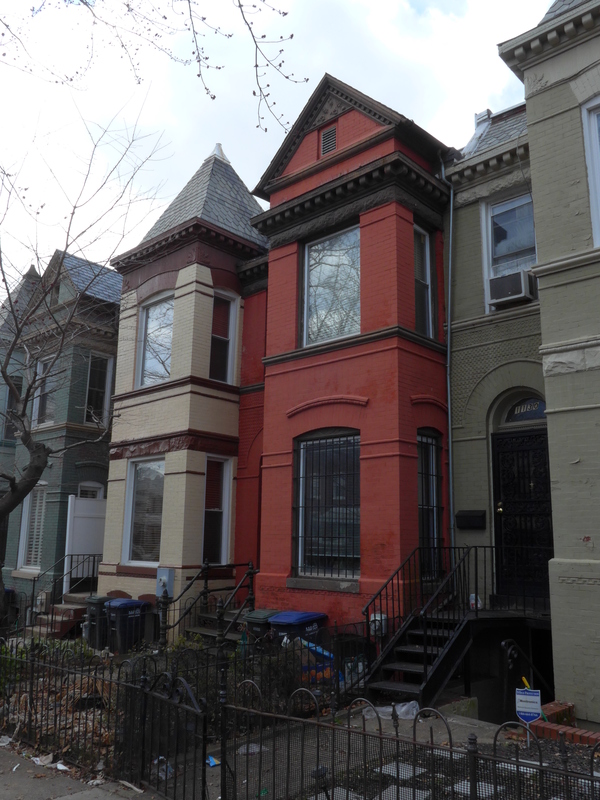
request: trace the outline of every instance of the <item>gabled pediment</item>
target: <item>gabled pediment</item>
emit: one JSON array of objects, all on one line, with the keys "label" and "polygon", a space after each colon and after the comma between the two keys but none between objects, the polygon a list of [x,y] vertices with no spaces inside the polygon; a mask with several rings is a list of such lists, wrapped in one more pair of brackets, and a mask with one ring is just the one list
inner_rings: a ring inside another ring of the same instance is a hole
[{"label": "gabled pediment", "polygon": [[334,120],[349,112],[358,112],[384,131],[385,128],[404,132],[400,135],[412,146],[428,155],[435,155],[440,149],[445,150],[445,146],[436,140],[403,115],[380,103],[330,75],[325,74],[259,182],[253,193],[264,199],[269,199],[273,184],[285,173],[288,166],[309,135]]}]

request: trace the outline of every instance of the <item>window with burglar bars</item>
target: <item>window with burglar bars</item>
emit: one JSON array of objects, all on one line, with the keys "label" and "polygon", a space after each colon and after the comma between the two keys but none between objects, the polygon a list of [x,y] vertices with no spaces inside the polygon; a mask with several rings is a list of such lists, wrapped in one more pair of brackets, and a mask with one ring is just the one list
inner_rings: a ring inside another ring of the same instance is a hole
[{"label": "window with burglar bars", "polygon": [[417,438],[418,464],[418,499],[419,521],[419,543],[422,549],[422,569],[423,577],[435,578],[440,574],[441,530],[443,507],[441,503],[441,448],[440,437],[432,431],[419,431]]},{"label": "window with burglar bars", "polygon": [[357,433],[349,435],[326,435],[310,440],[299,441],[297,447],[297,569],[299,575],[329,577],[358,577],[360,570],[360,438]]}]

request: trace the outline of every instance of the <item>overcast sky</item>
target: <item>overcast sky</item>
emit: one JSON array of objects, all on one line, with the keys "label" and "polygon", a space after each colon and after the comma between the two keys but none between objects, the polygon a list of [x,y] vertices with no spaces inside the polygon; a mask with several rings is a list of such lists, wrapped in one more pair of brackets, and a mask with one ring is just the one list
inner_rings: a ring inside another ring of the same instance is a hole
[{"label": "overcast sky", "polygon": [[[147,47],[138,54],[142,81],[137,84],[125,54],[100,35],[94,40],[94,56],[86,72],[70,86],[41,78],[44,69],[34,68],[34,76],[23,73],[24,62],[11,50],[0,65],[0,82],[3,114],[0,129],[0,166],[19,174],[18,183],[33,214],[27,218],[15,203],[0,227],[4,256],[27,269],[33,258],[17,242],[29,244],[45,259],[64,242],[64,226],[87,163],[90,146],[84,123],[93,131],[113,120],[115,130],[131,130],[135,124],[143,135],[161,135],[161,152],[138,177],[139,190],[159,192],[154,208],[140,203],[126,221],[126,239],[105,235],[82,253],[103,263],[115,250],[122,252],[138,243],[167,203],[178,193],[218,142],[247,186],[253,189],[283,140],[284,130],[272,119],[265,117],[266,133],[257,127],[253,79],[254,54],[231,0],[206,0],[207,18],[235,35],[229,40],[211,33],[204,39],[213,63],[225,67],[208,75],[216,100],[206,97],[193,67],[182,66]],[[448,145],[462,147],[472,135],[474,114],[487,108],[497,111],[523,101],[523,86],[498,57],[496,44],[536,27],[552,0],[314,0],[271,0],[276,6],[289,12],[285,18],[263,12],[256,22],[257,29],[276,37],[293,33],[293,40],[285,44],[285,67],[309,83],[294,84],[271,76],[271,93],[286,121],[293,123],[325,71],[407,116]],[[66,73],[88,58],[90,41],[81,6],[63,6],[63,0],[54,0],[25,27],[26,41],[32,60]],[[75,223],[77,230],[104,212],[103,198]],[[188,56],[192,47],[185,37],[172,42],[178,53]],[[13,12],[15,0],[0,0],[2,18]],[[103,170],[117,149],[100,151]]]}]

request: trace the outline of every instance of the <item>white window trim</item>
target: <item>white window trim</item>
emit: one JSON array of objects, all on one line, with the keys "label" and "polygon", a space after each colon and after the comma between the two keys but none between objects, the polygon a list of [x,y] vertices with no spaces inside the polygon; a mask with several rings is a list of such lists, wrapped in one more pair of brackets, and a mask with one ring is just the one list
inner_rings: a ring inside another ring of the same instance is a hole
[{"label": "white window trim", "polygon": [[[221,544],[221,564],[225,564],[229,563],[229,556],[231,548],[231,541],[232,533],[231,529],[232,511],[232,501],[233,459],[207,453],[206,458],[207,461],[218,461],[224,464],[223,475],[223,498],[222,496],[223,508],[222,537]],[[202,562],[204,559],[204,539],[205,507],[202,517]],[[204,485],[205,491],[204,497],[206,498],[206,475],[208,471],[206,468]]]},{"label": "white window trim", "polygon": [[590,208],[594,247],[600,247],[600,137],[598,129],[598,118],[600,118],[600,95],[585,103],[582,107],[582,116],[585,154],[587,169],[590,200]]},{"label": "white window trim", "polygon": [[[142,375],[147,319],[147,310],[151,307],[167,299],[174,298],[174,294],[173,290],[166,290],[166,291],[158,293],[149,298],[139,306],[138,315],[138,333],[136,353],[135,388],[143,388],[151,386],[159,385],[171,379],[171,374],[161,381],[145,384],[142,383]],[[175,312],[175,304],[174,302],[173,315],[173,332],[174,334]],[[172,335],[171,346],[171,360],[173,353],[173,337]],[[171,361],[171,372],[172,374],[172,359]]]},{"label": "white window trim", "polygon": [[[130,459],[127,466],[126,489],[124,516],[123,535],[121,559],[121,564],[126,565],[145,566],[153,568],[160,564],[160,559],[156,562],[132,560],[130,556],[131,550],[131,540],[133,517],[134,486],[135,466],[137,463],[164,461],[166,459],[153,456],[145,458]],[[161,551],[162,549],[162,520],[161,518]],[[165,493],[163,490],[163,516],[164,514],[164,503]],[[165,481],[166,479],[166,467],[165,469]]]},{"label": "white window trim", "polygon": [[[490,291],[489,282],[492,276],[492,249],[491,230],[492,208],[503,203],[520,200],[522,198],[526,197],[533,203],[531,194],[527,191],[516,194],[501,194],[480,203],[480,218],[482,245],[482,262],[484,291],[485,313],[492,313],[497,310],[491,305]],[[537,259],[537,240],[536,242],[536,261]]]},{"label": "white window trim", "polygon": [[[339,235],[355,230],[359,230],[359,277],[362,273],[362,266],[360,260],[360,225],[355,225],[350,227],[308,242],[304,248],[303,296],[302,295],[303,311],[302,342],[302,348],[311,348],[320,346],[331,342],[340,341],[360,335],[360,328],[362,321],[362,303],[361,306],[361,313],[359,319],[359,329],[358,333],[350,333],[342,336],[329,338],[318,342],[308,342],[308,314],[309,306],[308,301],[309,255],[310,247]],[[359,302],[363,299],[359,296]]]},{"label": "white window trim", "polygon": [[[226,384],[235,384],[236,380],[236,371],[238,347],[237,338],[237,324],[240,298],[235,293],[221,289],[214,289],[214,296],[230,301],[229,332],[229,342],[230,344]],[[211,351],[212,349],[212,327],[211,329]]]},{"label": "white window trim", "polygon": [[432,295],[432,282],[431,277],[432,273],[431,268],[431,234],[416,224],[414,226],[414,231],[419,234],[425,236],[426,246],[425,261],[426,259],[426,269],[428,292],[427,298],[428,298],[427,310],[428,314],[427,323],[427,331],[425,335],[432,339],[433,333],[433,318]]},{"label": "white window trim", "polygon": [[88,365],[87,382],[85,395],[84,418],[84,424],[94,426],[97,424],[90,421],[86,421],[87,413],[87,401],[89,390],[89,386],[91,366],[91,361],[92,357],[103,358],[107,360],[107,369],[105,387],[105,394],[101,422],[104,427],[108,426],[111,400],[111,395],[114,367],[114,356],[109,356],[105,353],[90,351],[88,359]]},{"label": "white window trim", "polygon": [[[26,558],[27,543],[31,509],[32,493],[38,487],[43,488],[47,491],[47,481],[39,481],[34,488],[26,497],[23,502],[19,538],[19,545],[17,559],[17,569],[34,574],[40,573],[41,566],[30,566],[25,564]],[[41,526],[43,531],[45,520],[46,503],[47,497],[45,499]]]},{"label": "white window trim", "polygon": [[[42,427],[54,425],[54,419],[45,421],[41,423],[38,423],[38,418],[42,384],[40,383],[36,389],[33,401],[32,414],[32,427]],[[42,376],[42,364],[50,364],[54,359],[54,357],[49,358],[43,359],[37,362],[35,370],[36,374],[36,381]],[[56,363],[54,363],[53,367],[56,367]]]}]

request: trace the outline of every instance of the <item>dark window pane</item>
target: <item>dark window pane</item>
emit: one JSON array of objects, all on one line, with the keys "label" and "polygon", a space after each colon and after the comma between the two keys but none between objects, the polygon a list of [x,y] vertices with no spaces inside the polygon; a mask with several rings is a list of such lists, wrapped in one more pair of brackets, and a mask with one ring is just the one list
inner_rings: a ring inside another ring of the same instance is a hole
[{"label": "dark window pane", "polygon": [[[7,413],[7,417],[5,421],[4,430],[4,440],[10,441],[14,441],[17,428],[15,426],[11,421],[10,414]],[[10,390],[7,403],[7,412],[13,411],[17,411],[17,396]],[[23,382],[22,377],[12,376],[13,382],[17,391],[20,395],[22,391],[22,386]]]},{"label": "dark window pane", "polygon": [[230,301],[215,295],[213,305],[212,334],[224,338],[229,338]]},{"label": "dark window pane", "polygon": [[86,406],[86,414],[85,418],[86,422],[97,422],[103,420],[106,391],[106,384],[108,363],[108,359],[103,357],[92,355],[90,359],[88,390]]},{"label": "dark window pane", "polygon": [[211,342],[210,368],[209,375],[210,379],[226,382],[228,377],[228,365],[229,341],[213,336]]},{"label": "dark window pane", "polygon": [[360,440],[358,436],[337,436],[299,443],[298,516],[298,567],[300,574],[339,577],[354,577],[360,574]]},{"label": "dark window pane", "polygon": [[208,459],[206,469],[205,509],[204,522],[204,535],[203,560],[208,559],[212,563],[222,563],[223,555],[223,484],[225,465],[222,461]]},{"label": "dark window pane", "polygon": [[439,559],[441,543],[441,528],[443,508],[441,502],[441,449],[439,437],[425,433],[419,433],[417,440],[418,468],[419,543],[422,550],[422,565],[424,577],[437,577],[439,570]]}]

